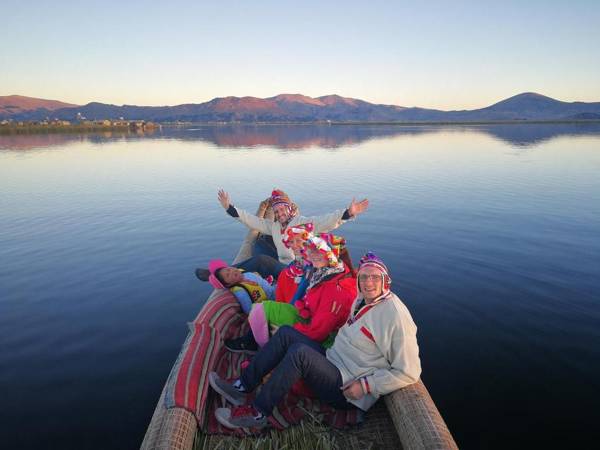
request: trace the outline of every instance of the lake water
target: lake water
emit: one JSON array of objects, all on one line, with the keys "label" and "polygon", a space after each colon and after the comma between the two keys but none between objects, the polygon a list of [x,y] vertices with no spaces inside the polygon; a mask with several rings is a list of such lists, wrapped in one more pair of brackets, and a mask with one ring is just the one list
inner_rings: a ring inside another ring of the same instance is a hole
[{"label": "lake water", "polygon": [[164,383],[187,332],[186,322],[193,319],[209,293],[209,286],[196,280],[192,271],[214,257],[233,259],[246,229],[224,213],[216,199],[217,188],[226,188],[237,206],[253,211],[275,186],[286,190],[308,216],[346,207],[354,196],[371,200],[369,211],[337,231],[346,237],[355,261],[369,248],[379,254],[392,270],[393,288],[410,309],[418,328],[424,381],[461,448],[580,447],[597,431],[600,381],[600,125],[512,125],[440,127],[360,126],[296,126],[202,127],[161,130],[146,136],[136,134],[0,136],[0,441],[2,448],[130,449],[139,447]]}]

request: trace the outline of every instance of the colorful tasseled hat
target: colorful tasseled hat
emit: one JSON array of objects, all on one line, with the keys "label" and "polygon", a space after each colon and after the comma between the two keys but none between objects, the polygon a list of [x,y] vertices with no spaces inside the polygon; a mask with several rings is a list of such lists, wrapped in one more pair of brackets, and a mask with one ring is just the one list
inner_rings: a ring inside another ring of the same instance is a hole
[{"label": "colorful tasseled hat", "polygon": [[209,281],[212,286],[217,289],[225,289],[225,287],[217,277],[216,274],[217,271],[222,268],[228,267],[228,265],[225,261],[218,259],[214,259],[209,262],[208,268],[210,273],[209,277]]},{"label": "colorful tasseled hat", "polygon": [[310,237],[314,227],[312,223],[307,223],[288,227],[285,233],[282,238],[283,244],[288,248],[290,248],[290,242],[293,237],[300,236],[304,242]]},{"label": "colorful tasseled hat", "polygon": [[319,233],[321,234],[309,237],[305,243],[305,249],[312,249],[323,253],[328,260],[328,264],[330,267],[334,267],[340,263],[338,259],[341,251],[345,246],[346,242],[344,238],[339,236],[336,236],[330,233]]},{"label": "colorful tasseled hat", "polygon": [[320,233],[318,236],[324,239],[334,253],[335,257],[339,259],[341,252],[346,246],[346,241],[343,237],[335,235],[331,233]]},{"label": "colorful tasseled hat", "polygon": [[274,219],[276,222],[280,222],[282,226],[281,230],[283,235],[285,227],[290,220],[298,214],[298,208],[296,204],[290,200],[289,196],[283,191],[278,189],[274,189],[271,194],[270,201],[270,206],[273,208],[278,205],[283,205],[286,207],[288,214],[287,220],[285,222],[281,223],[277,212],[274,211]]},{"label": "colorful tasseled hat", "polygon": [[271,206],[273,207],[279,204],[283,204],[289,207],[291,207],[291,203],[292,203],[287,194],[281,190],[275,189],[274,189],[271,194]]},{"label": "colorful tasseled hat", "polygon": [[367,267],[373,267],[378,269],[382,273],[383,285],[384,294],[389,292],[390,287],[392,281],[387,267],[380,258],[370,251],[368,251],[360,260],[359,264],[358,273],[360,278],[360,271]]},{"label": "colorful tasseled hat", "polygon": [[378,268],[381,272],[389,277],[389,272],[386,266],[381,259],[372,252],[369,251],[360,259],[358,271],[359,273],[363,268],[368,267],[374,267]]}]

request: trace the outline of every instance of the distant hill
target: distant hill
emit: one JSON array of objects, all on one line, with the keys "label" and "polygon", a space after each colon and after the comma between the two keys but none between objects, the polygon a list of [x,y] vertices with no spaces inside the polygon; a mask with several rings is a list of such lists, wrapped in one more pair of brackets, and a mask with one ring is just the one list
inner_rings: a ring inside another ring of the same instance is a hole
[{"label": "distant hill", "polygon": [[[0,119],[27,120],[40,120],[47,117],[73,121],[82,116],[92,120],[123,118],[127,120],[143,120],[159,122],[240,122],[244,123],[263,122],[299,122],[304,123],[329,121],[338,122],[449,122],[567,120],[594,120],[600,118],[600,103],[564,102],[535,93],[522,93],[481,109],[458,111],[450,111],[369,103],[362,100],[331,95],[314,98],[298,94],[283,94],[264,99],[253,97],[232,97],[216,98],[205,103],[155,107],[128,105],[119,106],[94,102],[81,106],[71,105],[53,101],[16,96],[0,97],[0,105],[6,105],[0,111]],[[21,99],[20,108],[16,103],[16,99]]]},{"label": "distant hill", "polygon": [[475,110],[460,112],[451,112],[452,117],[468,120],[553,120],[570,119],[572,116],[583,113],[600,113],[600,102],[591,103],[577,102],[564,102],[545,96],[535,93],[523,93],[504,100],[485,108]]},{"label": "distant hill", "polygon": [[26,112],[30,112],[38,110],[54,111],[58,109],[76,107],[77,105],[62,102],[53,100],[48,100],[16,95],[12,95],[8,96],[0,96],[0,116],[5,115],[14,115]]}]

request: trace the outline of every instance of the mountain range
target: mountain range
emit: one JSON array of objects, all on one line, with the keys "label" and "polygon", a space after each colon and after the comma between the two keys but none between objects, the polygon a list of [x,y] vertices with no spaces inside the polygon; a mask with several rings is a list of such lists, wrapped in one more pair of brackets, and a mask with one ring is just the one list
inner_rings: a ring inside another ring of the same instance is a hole
[{"label": "mountain range", "polygon": [[314,98],[298,94],[283,94],[264,99],[253,97],[232,97],[216,98],[205,103],[170,106],[158,106],[114,105],[94,102],[83,105],[75,105],[62,102],[14,95],[0,97],[0,120],[9,119],[20,121],[43,120],[47,118],[74,121],[81,117],[91,120],[111,119],[140,120],[159,122],[239,122],[246,123],[265,122],[269,123],[290,122],[310,123],[315,122],[462,122],[511,121],[594,120],[600,120],[600,102],[565,102],[535,93],[522,93],[481,109],[453,111],[368,103],[362,100],[331,95]]}]

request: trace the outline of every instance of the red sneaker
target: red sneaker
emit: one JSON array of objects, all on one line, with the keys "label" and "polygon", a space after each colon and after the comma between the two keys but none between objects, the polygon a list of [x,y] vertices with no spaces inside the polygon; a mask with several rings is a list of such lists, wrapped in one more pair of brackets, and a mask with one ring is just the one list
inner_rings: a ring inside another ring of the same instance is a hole
[{"label": "red sneaker", "polygon": [[237,428],[263,428],[268,425],[267,417],[258,411],[250,404],[231,408],[219,408],[215,411],[215,415],[219,423],[226,427],[234,429]]}]

